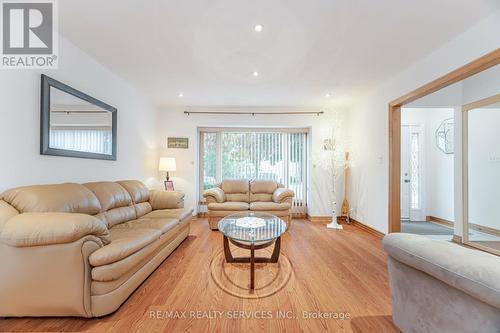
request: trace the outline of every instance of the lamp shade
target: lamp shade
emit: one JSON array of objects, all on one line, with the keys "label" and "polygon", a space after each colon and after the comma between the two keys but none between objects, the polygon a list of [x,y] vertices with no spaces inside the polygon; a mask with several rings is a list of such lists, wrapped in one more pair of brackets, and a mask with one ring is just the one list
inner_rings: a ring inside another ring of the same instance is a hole
[{"label": "lamp shade", "polygon": [[176,171],[176,158],[162,157],[160,158],[159,167],[159,171]]}]

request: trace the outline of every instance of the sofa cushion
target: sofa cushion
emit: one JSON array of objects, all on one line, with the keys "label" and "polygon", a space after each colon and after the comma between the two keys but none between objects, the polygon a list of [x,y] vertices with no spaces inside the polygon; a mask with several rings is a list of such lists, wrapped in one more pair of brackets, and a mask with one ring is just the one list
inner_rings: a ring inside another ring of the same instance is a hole
[{"label": "sofa cushion", "polygon": [[270,180],[252,180],[250,183],[250,202],[268,202],[272,201],[272,197],[273,193],[278,187],[278,183],[274,181]]},{"label": "sofa cushion", "polygon": [[116,182],[123,187],[124,187],[131,197],[131,198],[134,203],[138,203],[145,202],[149,200],[149,190],[144,183],[141,182],[136,180],[125,180],[121,181]]},{"label": "sofa cushion", "polygon": [[43,185],[38,185],[14,188],[3,193],[0,198],[12,206],[21,213],[36,212],[54,212],[77,213],[93,215],[100,212],[101,206],[98,199],[92,192],[83,185],[72,183],[64,183],[66,184]]},{"label": "sofa cushion", "polygon": [[212,203],[208,204],[208,209],[210,210],[231,211],[244,211],[249,209],[249,204],[245,202],[226,202],[222,203]]},{"label": "sofa cushion", "polygon": [[[106,265],[98,266],[93,268],[91,273],[93,281],[106,282],[115,281],[125,276],[132,274],[137,271],[151,260],[154,255],[161,251],[171,243],[180,233],[180,228],[175,227],[150,244],[138,251],[118,261]],[[103,284],[101,287],[105,287]]]},{"label": "sofa cushion", "polygon": [[134,204],[134,206],[136,213],[136,217],[139,218],[151,212],[152,211],[152,207],[150,203],[148,202],[144,202],[142,203]]},{"label": "sofa cushion", "polygon": [[248,180],[238,179],[229,179],[224,181],[220,184],[220,188],[224,191],[226,201],[237,202],[249,202],[249,184]]},{"label": "sofa cushion", "polygon": [[141,229],[146,228],[160,230],[163,234],[169,231],[179,224],[179,220],[174,218],[143,218],[139,219],[121,223],[113,228],[132,229]]},{"label": "sofa cushion", "polygon": [[272,194],[264,193],[250,193],[250,203],[255,202],[271,202],[272,200]]},{"label": "sofa cushion", "polygon": [[192,216],[193,210],[192,208],[181,208],[177,209],[169,209],[152,211],[152,212],[143,216],[142,218],[172,218],[177,219],[180,221]]},{"label": "sofa cushion", "polygon": [[134,206],[129,206],[127,207],[115,208],[102,213],[107,224],[109,228],[124,222],[136,219],[136,212]]},{"label": "sofa cushion", "polygon": [[250,182],[250,189],[251,193],[266,193],[271,194],[278,188],[278,184],[276,181],[270,180],[259,180],[255,179],[251,181]]},{"label": "sofa cushion", "polygon": [[285,219],[290,216],[290,210],[267,210],[263,211],[255,211],[255,212],[271,214],[272,215]]},{"label": "sofa cushion", "polygon": [[285,203],[265,202],[252,202],[250,205],[250,210],[255,211],[273,211],[288,210],[292,207],[290,203]]},{"label": "sofa cushion", "polygon": [[135,228],[131,229],[123,228],[115,228],[110,228],[109,233],[111,243],[99,249],[91,254],[89,258],[90,264],[94,266],[100,266],[112,263],[120,260],[138,251],[152,243],[161,236],[161,231],[154,229],[141,229]]},{"label": "sofa cushion", "polygon": [[132,201],[129,194],[122,186],[117,183],[113,182],[94,182],[82,184],[94,193],[98,199],[101,205],[101,211],[104,212],[114,208],[125,207],[131,205]]}]

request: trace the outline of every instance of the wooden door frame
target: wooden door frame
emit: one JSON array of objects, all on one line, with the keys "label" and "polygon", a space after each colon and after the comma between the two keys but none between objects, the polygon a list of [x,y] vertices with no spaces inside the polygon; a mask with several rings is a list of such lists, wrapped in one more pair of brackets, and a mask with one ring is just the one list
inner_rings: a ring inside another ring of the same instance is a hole
[{"label": "wooden door frame", "polygon": [[463,231],[462,242],[465,244],[493,254],[500,255],[500,251],[478,243],[469,240],[469,203],[469,163],[468,154],[469,148],[468,137],[468,127],[469,111],[500,102],[500,94],[499,94],[475,101],[462,106],[462,149],[463,153],[462,166],[463,173],[462,177],[463,199],[464,202],[463,207]]},{"label": "wooden door frame", "polygon": [[431,82],[424,85],[405,95],[400,97],[389,103],[389,200],[388,204],[389,214],[389,225],[388,229],[390,233],[401,231],[400,214],[400,190],[401,150],[401,108],[405,105],[425,96],[458,82],[494,66],[500,64],[500,48],[483,56]]}]

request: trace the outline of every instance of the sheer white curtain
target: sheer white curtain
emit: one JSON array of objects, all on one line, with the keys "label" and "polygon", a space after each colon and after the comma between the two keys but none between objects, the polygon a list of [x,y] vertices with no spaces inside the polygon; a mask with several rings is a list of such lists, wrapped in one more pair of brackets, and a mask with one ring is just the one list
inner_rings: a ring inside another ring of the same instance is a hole
[{"label": "sheer white curtain", "polygon": [[290,130],[257,131],[249,129],[244,130],[218,129],[200,130],[200,156],[201,160],[200,181],[202,191],[213,186],[222,180],[230,178],[257,179],[265,179],[274,180],[295,191],[294,212],[305,213],[306,209],[307,167],[307,130],[290,131]]},{"label": "sheer white curtain", "polygon": [[88,152],[108,155],[112,154],[112,133],[110,130],[90,129],[50,129],[50,135],[49,146],[52,148]]}]

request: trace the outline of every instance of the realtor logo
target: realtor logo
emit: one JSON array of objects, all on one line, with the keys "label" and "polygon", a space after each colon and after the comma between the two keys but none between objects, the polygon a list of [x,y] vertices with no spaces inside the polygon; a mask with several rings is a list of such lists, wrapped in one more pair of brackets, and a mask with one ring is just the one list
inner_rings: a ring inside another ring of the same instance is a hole
[{"label": "realtor logo", "polygon": [[57,51],[58,41],[56,8],[56,4],[55,0],[46,0],[42,1],[38,0],[25,1],[19,0],[3,0],[1,3],[1,16],[2,20],[1,43],[1,68],[57,68]]}]

